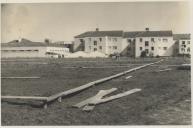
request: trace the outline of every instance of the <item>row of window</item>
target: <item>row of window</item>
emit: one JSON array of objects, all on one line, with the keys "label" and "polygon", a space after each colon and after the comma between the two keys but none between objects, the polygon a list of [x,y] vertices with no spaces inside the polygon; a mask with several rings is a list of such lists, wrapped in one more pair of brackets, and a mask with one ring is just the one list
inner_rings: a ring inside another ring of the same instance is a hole
[{"label": "row of window", "polygon": [[[102,38],[99,38],[99,41],[102,42]],[[91,40],[91,38],[87,38],[89,39],[90,42]]]},{"label": "row of window", "polygon": [[59,50],[53,49],[55,50],[51,49],[50,51],[65,51],[63,50]]},{"label": "row of window", "polygon": [[[163,50],[167,50],[167,47],[163,47]],[[143,49],[143,47],[140,47],[140,51],[144,50]],[[154,51],[154,47],[151,47],[151,50]],[[161,47],[158,48],[161,49]]]},{"label": "row of window", "polygon": [[[186,49],[185,48],[181,48],[181,51],[184,52],[186,51]],[[187,52],[190,52],[190,48],[188,48],[187,47]]]},{"label": "row of window", "polygon": [[0,51],[7,52],[35,52],[33,51],[37,52],[40,50],[2,50]]},{"label": "row of window", "polygon": [[[117,42],[118,41],[117,38],[108,38],[109,41]],[[84,39],[80,39],[80,42],[83,43],[86,41]],[[98,38],[101,43],[103,39],[102,38]],[[91,42],[93,40],[90,38],[87,39]],[[97,42],[95,39],[93,42]]]},{"label": "row of window", "polygon": [[[163,38],[162,41],[164,42],[168,42],[168,39],[167,38]],[[155,42],[155,38],[151,38],[151,42]],[[140,38],[140,42],[143,42],[143,38]],[[158,38],[158,41],[161,41],[161,38]]]},{"label": "row of window", "polygon": [[[164,42],[168,42],[168,39],[167,38],[163,38],[162,41]],[[127,42],[131,43],[132,41],[132,39],[127,39]],[[151,38],[151,42],[155,42],[155,38]],[[140,38],[139,41],[142,42],[143,42],[143,38]],[[158,38],[158,41],[161,41],[161,38]],[[133,42],[135,42],[135,39],[133,39]]]},{"label": "row of window", "polygon": [[[184,46],[186,41],[182,41],[182,43]],[[188,44],[190,44],[190,41],[188,41],[187,40]]]},{"label": "row of window", "polygon": [[[117,49],[117,46],[109,46],[109,49],[111,49],[111,48],[115,50]],[[102,46],[99,46],[99,49],[102,50]],[[92,47],[90,45],[89,47],[90,51]],[[98,48],[93,48],[96,49]]]},{"label": "row of window", "polygon": [[[99,49],[102,50],[102,46],[99,46]],[[90,45],[89,47],[90,51],[92,47]],[[96,49],[98,48],[93,48]]]}]

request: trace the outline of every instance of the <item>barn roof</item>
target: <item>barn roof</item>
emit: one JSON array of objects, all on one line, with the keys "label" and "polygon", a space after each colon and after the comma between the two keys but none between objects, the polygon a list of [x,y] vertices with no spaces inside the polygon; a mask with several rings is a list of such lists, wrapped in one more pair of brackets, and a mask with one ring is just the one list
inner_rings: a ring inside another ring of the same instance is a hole
[{"label": "barn roof", "polygon": [[144,32],[142,31],[131,31],[129,32],[124,32],[124,38],[135,38],[137,34],[138,35],[140,33]]},{"label": "barn roof", "polygon": [[189,41],[190,37],[190,34],[173,34],[173,36],[174,40],[178,40],[183,39],[187,40],[188,39]]},{"label": "barn roof", "polygon": [[170,30],[166,31],[131,31],[127,32],[119,31],[89,31],[76,36],[74,37],[77,38],[92,37],[102,37],[106,36],[117,37],[129,38],[140,37],[166,37],[173,36],[172,31]]},{"label": "barn roof", "polygon": [[107,36],[116,37],[122,37],[123,35],[123,31],[118,31],[120,30],[116,31],[89,31],[76,36],[74,37],[77,38],[92,37],[103,37]]},{"label": "barn roof", "polygon": [[140,32],[140,33],[135,36],[137,37],[168,37],[173,36],[172,31],[168,30],[170,31],[146,31]]}]

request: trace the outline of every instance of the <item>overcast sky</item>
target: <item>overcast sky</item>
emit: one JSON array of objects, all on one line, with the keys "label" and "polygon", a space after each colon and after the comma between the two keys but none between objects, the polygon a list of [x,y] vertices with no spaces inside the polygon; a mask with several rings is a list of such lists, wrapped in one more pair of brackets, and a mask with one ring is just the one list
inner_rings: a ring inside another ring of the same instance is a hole
[{"label": "overcast sky", "polygon": [[121,3],[58,3],[54,4],[49,3],[29,4],[3,4],[1,8],[2,22],[2,42],[7,42],[16,39],[20,36],[29,39],[33,41],[44,41],[45,38],[49,38],[55,41],[63,40],[65,41],[69,41],[73,40],[73,37],[86,31],[90,31],[95,30],[96,27],[99,27],[99,30],[115,30],[134,31],[138,31],[143,30],[148,27],[152,30],[171,30],[175,33],[190,33],[190,8],[188,2],[129,2],[125,3]]}]

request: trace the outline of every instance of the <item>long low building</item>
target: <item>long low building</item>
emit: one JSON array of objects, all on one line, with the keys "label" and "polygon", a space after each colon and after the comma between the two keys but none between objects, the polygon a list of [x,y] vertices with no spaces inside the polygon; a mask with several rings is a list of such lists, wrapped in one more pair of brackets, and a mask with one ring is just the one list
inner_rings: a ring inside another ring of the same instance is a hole
[{"label": "long low building", "polygon": [[56,44],[48,44],[41,42],[32,42],[28,40],[24,39],[20,40],[22,41],[15,40],[11,42],[7,43],[2,43],[1,46],[1,57],[4,58],[10,58],[14,57],[17,58],[23,57],[21,58],[36,58],[47,57],[51,57],[64,58],[66,54],[70,53],[69,52],[69,48],[66,48]]},{"label": "long low building", "polygon": [[89,53],[90,52],[96,51],[101,52],[107,55],[116,54],[120,54],[126,56],[136,57],[140,57],[141,56],[143,52],[145,52],[147,56],[174,56],[182,53],[179,48],[176,54],[175,50],[177,43],[176,45],[176,40],[174,40],[173,34],[171,30],[151,31],[147,28],[143,31],[133,31],[129,32],[117,31],[100,31],[97,27],[96,31],[89,31],[81,34],[74,37],[75,38],[74,47],[74,51],[84,51]]}]

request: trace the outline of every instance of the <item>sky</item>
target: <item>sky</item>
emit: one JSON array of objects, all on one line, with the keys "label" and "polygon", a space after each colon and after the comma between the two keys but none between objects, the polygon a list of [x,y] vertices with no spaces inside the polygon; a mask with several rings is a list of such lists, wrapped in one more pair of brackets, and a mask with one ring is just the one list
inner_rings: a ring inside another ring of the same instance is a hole
[{"label": "sky", "polygon": [[45,38],[49,38],[53,41],[73,41],[75,36],[87,31],[94,31],[98,27],[100,31],[111,30],[136,31],[141,31],[148,27],[152,30],[171,30],[175,33],[190,33],[190,8],[189,3],[184,1],[185,2],[128,2],[88,3],[29,3],[25,4],[21,3],[9,3],[1,5],[1,24],[2,26],[1,31],[2,35],[1,40],[2,43],[8,42],[19,38],[19,37],[28,39],[34,41],[44,41]]}]

